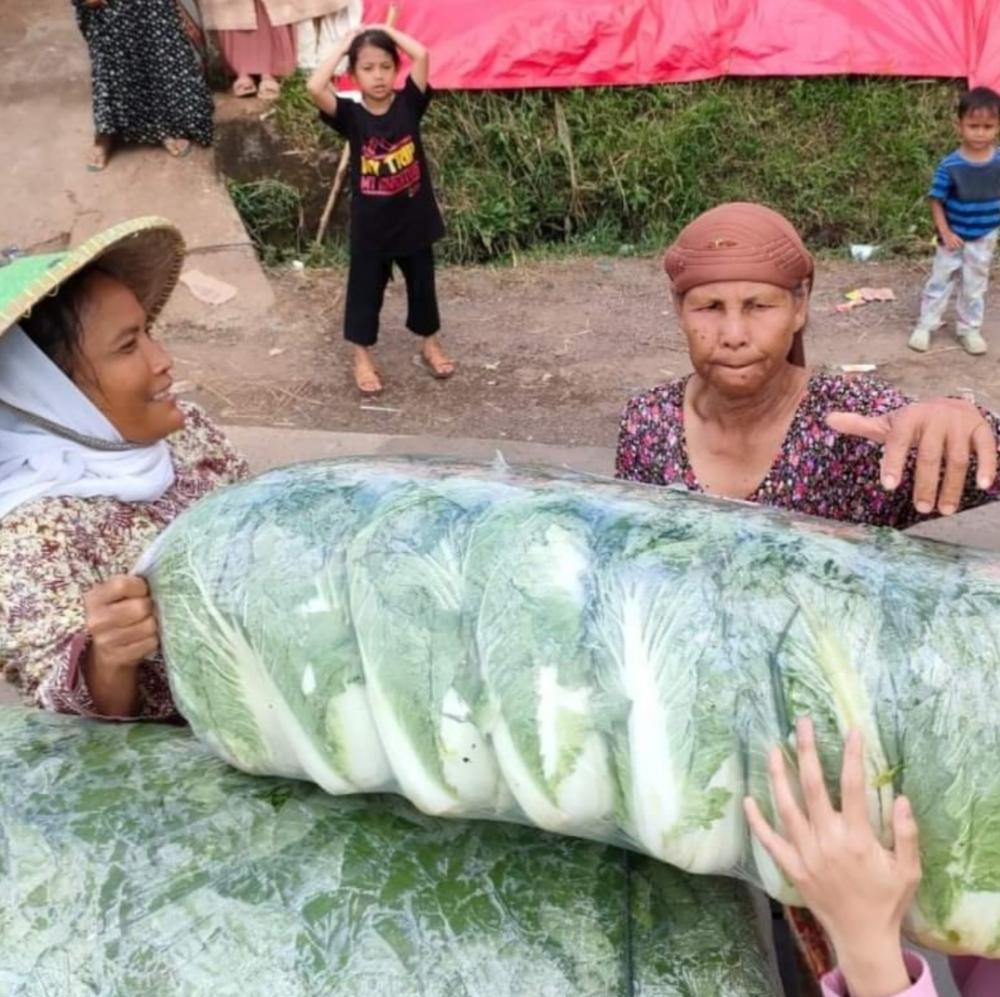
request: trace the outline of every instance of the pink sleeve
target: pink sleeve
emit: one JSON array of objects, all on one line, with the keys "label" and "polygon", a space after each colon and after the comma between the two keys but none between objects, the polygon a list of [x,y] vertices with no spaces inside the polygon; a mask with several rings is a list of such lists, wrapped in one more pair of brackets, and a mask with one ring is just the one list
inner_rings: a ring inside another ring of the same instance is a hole
[{"label": "pink sleeve", "polygon": [[[923,958],[916,953],[906,952],[904,956],[908,972],[913,983],[910,987],[893,995],[886,995],[886,997],[937,997],[937,993],[930,970]],[[846,982],[838,969],[823,976],[821,982],[823,997],[850,997]]]}]

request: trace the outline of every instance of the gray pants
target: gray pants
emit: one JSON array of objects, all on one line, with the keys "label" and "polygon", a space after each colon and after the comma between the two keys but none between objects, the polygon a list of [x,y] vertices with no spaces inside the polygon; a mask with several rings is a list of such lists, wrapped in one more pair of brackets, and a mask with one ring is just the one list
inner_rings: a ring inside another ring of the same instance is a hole
[{"label": "gray pants", "polygon": [[923,290],[920,318],[916,329],[934,333],[944,322],[944,314],[956,283],[960,284],[956,309],[957,317],[956,330],[959,335],[980,331],[983,320],[990,265],[998,237],[998,230],[980,239],[967,241],[960,249],[950,250],[939,244],[934,258],[932,272]]}]

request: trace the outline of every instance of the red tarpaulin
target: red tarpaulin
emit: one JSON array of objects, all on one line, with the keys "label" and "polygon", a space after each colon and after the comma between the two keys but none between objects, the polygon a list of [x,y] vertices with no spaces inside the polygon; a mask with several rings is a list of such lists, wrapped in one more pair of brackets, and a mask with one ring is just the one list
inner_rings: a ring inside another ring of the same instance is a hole
[{"label": "red tarpaulin", "polygon": [[[966,77],[973,83],[1000,87],[1000,0],[401,0],[399,26],[430,46],[432,57],[432,82],[440,89],[484,89],[641,84],[688,81],[723,76],[854,74]],[[367,15],[376,19],[385,11],[385,0],[370,0]]]}]

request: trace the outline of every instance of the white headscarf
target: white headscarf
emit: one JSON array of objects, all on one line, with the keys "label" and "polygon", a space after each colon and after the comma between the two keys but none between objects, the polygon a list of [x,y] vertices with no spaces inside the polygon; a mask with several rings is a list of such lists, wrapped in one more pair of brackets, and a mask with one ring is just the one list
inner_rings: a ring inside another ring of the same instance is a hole
[{"label": "white headscarf", "polygon": [[[102,451],[68,440],[0,406],[0,518],[27,501],[47,496],[109,497],[128,502],[152,501],[161,497],[174,482],[174,470],[169,448],[164,441],[127,450]],[[82,435],[108,442],[124,442],[123,437],[71,380],[33,343],[20,327],[16,326],[0,337],[0,400]]]}]

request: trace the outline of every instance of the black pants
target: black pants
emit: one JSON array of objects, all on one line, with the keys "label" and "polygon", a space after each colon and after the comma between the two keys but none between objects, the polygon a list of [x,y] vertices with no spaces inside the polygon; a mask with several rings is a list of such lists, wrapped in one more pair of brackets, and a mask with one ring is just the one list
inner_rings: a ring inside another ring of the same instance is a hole
[{"label": "black pants", "polygon": [[433,249],[429,246],[406,256],[387,258],[361,253],[351,254],[345,309],[345,337],[349,342],[366,347],[374,345],[378,339],[379,319],[386,286],[392,274],[392,264],[396,264],[404,276],[407,294],[407,328],[419,336],[431,336],[441,328],[435,285]]}]

